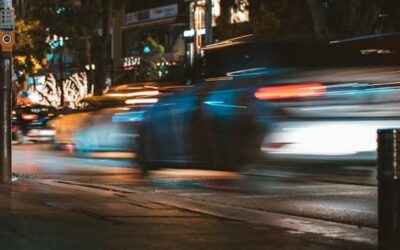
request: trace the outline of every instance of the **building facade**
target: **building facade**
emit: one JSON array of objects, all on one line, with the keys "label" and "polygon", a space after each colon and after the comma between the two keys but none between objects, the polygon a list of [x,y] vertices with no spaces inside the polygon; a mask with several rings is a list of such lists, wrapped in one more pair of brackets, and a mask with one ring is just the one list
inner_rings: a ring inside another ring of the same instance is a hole
[{"label": "building facade", "polygon": [[137,70],[139,66],[143,61],[142,55],[145,50],[143,50],[143,44],[149,37],[164,48],[163,61],[156,62],[157,66],[176,66],[185,64],[186,56],[186,52],[185,41],[183,35],[184,30],[188,29],[189,25],[189,3],[184,0],[149,0],[145,1],[137,0],[130,0],[127,4],[121,14],[114,20],[113,41],[113,59],[114,80],[122,82],[132,82],[142,80],[138,78]]},{"label": "building facade", "polygon": [[[212,27],[216,26],[218,17],[227,12],[230,17],[230,23],[239,23],[249,21],[248,6],[248,0],[237,0],[236,8],[223,11],[222,8],[221,0],[213,0],[209,1],[203,0],[131,0],[126,5],[123,11],[117,17],[114,23],[113,40],[113,60],[114,82],[133,82],[141,80],[137,76],[138,69],[143,61],[142,44],[149,36],[165,48],[164,61],[159,64],[165,63],[169,66],[180,66],[186,69],[194,64],[202,46],[205,45],[206,21],[206,3],[212,3]],[[218,37],[214,37],[212,41],[218,41]]]}]

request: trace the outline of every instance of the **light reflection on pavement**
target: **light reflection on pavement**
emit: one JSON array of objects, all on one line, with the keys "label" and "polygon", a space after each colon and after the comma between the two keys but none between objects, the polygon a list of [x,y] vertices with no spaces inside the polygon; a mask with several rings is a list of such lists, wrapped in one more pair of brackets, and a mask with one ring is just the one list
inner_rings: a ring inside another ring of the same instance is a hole
[{"label": "light reflection on pavement", "polygon": [[245,172],[239,173],[217,171],[168,169],[152,171],[149,178],[143,179],[137,165],[129,159],[122,159],[116,160],[79,157],[63,152],[50,150],[50,145],[36,145],[30,144],[14,146],[13,157],[13,172],[20,177],[28,178],[52,179],[73,181],[77,182],[109,185],[152,193],[161,193],[185,199],[192,199],[216,204],[221,203],[231,206],[248,208],[265,211],[288,214],[370,227],[376,227],[376,179],[374,169],[368,167],[336,168],[338,169],[322,168],[290,167],[282,168],[271,166],[263,168],[259,166],[246,168]]}]

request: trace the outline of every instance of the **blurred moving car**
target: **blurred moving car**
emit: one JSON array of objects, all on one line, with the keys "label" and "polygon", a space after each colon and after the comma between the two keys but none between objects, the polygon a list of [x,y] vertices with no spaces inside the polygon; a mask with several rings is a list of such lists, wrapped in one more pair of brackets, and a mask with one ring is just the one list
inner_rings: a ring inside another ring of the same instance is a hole
[{"label": "blurred moving car", "polygon": [[[298,73],[285,79],[291,85],[284,85],[260,89],[257,93],[261,99],[267,100],[271,99],[287,112],[288,116],[280,119],[274,124],[273,128],[264,139],[261,149],[270,159],[281,160],[295,159],[300,160],[329,160],[349,162],[375,162],[377,145],[377,130],[387,128],[400,128],[400,34],[389,34],[362,38],[331,42],[332,50],[336,52],[335,64],[330,67],[310,69]],[[310,84],[292,84],[300,79]]]},{"label": "blurred moving car", "polygon": [[48,106],[40,105],[26,105],[24,106],[18,106],[13,109],[12,114],[12,136],[13,140],[19,143],[23,143],[29,141],[51,141],[54,135],[54,131],[48,128],[47,124],[56,114],[56,109],[52,107]]},{"label": "blurred moving car", "polygon": [[137,135],[137,126],[143,118],[143,113],[163,96],[169,93],[185,87],[186,86],[176,86],[169,84],[160,84],[152,82],[147,83],[127,84],[111,88],[108,92],[100,96],[95,96],[84,99],[83,101],[87,106],[81,111],[61,116],[54,120],[51,125],[56,131],[54,140],[55,146],[60,148],[67,146],[71,149],[77,152],[96,152],[103,151],[108,152],[112,151],[117,152],[131,152],[135,146],[135,138]]},{"label": "blurred moving car", "polygon": [[85,152],[106,151],[116,151],[121,152],[132,151],[135,133],[135,120],[127,118],[125,119],[116,119],[115,117],[124,116],[122,115],[129,116],[129,113],[132,113],[131,108],[122,106],[81,112],[65,115],[62,117],[56,119],[52,125],[56,131],[55,138],[55,143],[57,147],[73,147],[69,149],[81,153]]},{"label": "blurred moving car", "polygon": [[149,110],[145,114],[139,134],[137,156],[144,171],[165,166],[213,168],[231,170],[245,164],[269,160],[310,159],[328,160],[345,158],[356,161],[361,159],[375,161],[376,129],[386,127],[400,127],[399,93],[400,95],[400,34],[389,34],[327,43],[292,40],[275,40],[253,37],[243,37],[222,42],[205,48],[201,74],[206,80],[197,83],[193,88],[174,96],[164,98]]}]

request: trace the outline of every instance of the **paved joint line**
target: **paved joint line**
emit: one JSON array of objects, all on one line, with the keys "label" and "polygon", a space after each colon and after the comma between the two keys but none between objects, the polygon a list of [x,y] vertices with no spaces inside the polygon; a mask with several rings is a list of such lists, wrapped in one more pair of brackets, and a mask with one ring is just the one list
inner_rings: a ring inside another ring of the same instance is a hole
[{"label": "paved joint line", "polygon": [[219,204],[202,201],[187,200],[179,197],[158,193],[150,193],[124,188],[117,187],[106,185],[81,183],[70,181],[44,180],[40,180],[39,182],[44,184],[73,189],[103,195],[121,192],[127,195],[127,199],[136,199],[139,197],[131,197],[128,195],[147,194],[142,198],[148,201],[166,206],[177,208],[221,218],[245,222],[260,225],[260,224],[280,228],[284,228],[288,230],[319,235],[329,238],[337,239],[361,243],[368,245],[377,245],[377,230],[372,228],[360,228],[356,226],[334,222],[320,220],[271,212],[238,207],[233,207],[226,204]]}]

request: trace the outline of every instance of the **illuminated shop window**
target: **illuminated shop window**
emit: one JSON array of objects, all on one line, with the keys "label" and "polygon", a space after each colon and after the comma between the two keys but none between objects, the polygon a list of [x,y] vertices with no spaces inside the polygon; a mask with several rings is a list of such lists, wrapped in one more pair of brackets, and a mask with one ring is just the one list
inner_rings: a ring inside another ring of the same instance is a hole
[{"label": "illuminated shop window", "polygon": [[[205,27],[205,0],[199,0],[196,2],[195,9],[195,18],[196,22],[200,22],[201,24],[201,26],[197,28],[201,29]],[[216,26],[216,18],[218,18],[221,14],[220,0],[212,0],[212,26]]]},{"label": "illuminated shop window", "polygon": [[220,1],[222,0],[213,0],[212,3],[213,4],[212,9],[212,25],[215,26],[216,26],[216,18],[218,18],[221,14]]},{"label": "illuminated shop window", "polygon": [[248,22],[249,20],[249,8],[248,10],[249,5],[249,1],[247,0],[235,0],[236,4],[236,8],[232,8],[231,11],[231,23],[235,23]]}]

